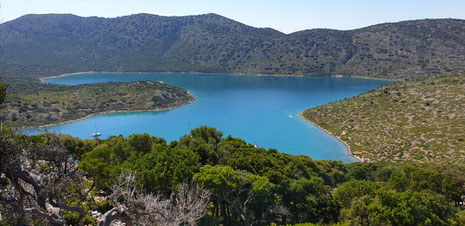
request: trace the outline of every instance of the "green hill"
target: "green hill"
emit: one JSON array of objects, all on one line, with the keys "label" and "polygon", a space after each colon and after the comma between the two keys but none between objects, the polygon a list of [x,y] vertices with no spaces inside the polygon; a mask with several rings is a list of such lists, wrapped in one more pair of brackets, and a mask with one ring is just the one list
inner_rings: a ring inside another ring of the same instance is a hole
[{"label": "green hill", "polygon": [[80,17],[72,15],[47,14],[49,15],[27,15],[0,25],[0,42],[4,50],[0,60],[0,72],[7,75],[38,76],[85,71],[148,72],[198,72],[268,74],[345,75],[391,78],[398,79],[424,77],[451,71],[465,71],[465,21],[453,19],[436,19],[409,21],[376,25],[356,30],[341,31],[325,29],[316,29],[287,34],[268,28],[254,28],[215,14],[178,17],[165,17],[147,14],[140,14],[116,18]]},{"label": "green hill", "polygon": [[[352,98],[309,109],[303,112],[303,116],[321,127],[338,136],[350,146],[352,154],[372,161],[408,161],[427,162],[460,163],[465,160],[465,135],[463,130],[465,123],[465,77],[462,73],[447,76],[430,78],[419,81],[414,81],[391,84]],[[349,132],[345,135],[341,135],[344,130]]]},{"label": "green hill", "polygon": [[24,83],[14,83],[8,92],[5,104],[0,106],[0,112],[7,125],[12,126],[37,126],[62,122],[79,119],[97,114],[109,112],[132,111],[154,111],[168,109],[178,107],[194,101],[194,97],[186,90],[159,82],[145,81],[138,82],[128,82],[88,84],[72,86],[66,85],[34,84],[28,86]]}]

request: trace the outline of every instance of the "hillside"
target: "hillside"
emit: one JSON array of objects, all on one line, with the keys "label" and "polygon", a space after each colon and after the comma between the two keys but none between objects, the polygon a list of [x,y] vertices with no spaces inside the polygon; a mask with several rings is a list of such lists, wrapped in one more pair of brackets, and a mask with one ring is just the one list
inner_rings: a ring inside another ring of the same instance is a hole
[{"label": "hillside", "polygon": [[94,17],[84,18],[72,15],[52,15],[28,15],[1,25],[1,40],[4,50],[1,66],[7,74],[57,74],[65,72],[86,71],[94,70],[99,71],[218,71],[220,64],[224,69],[233,55],[241,54],[242,51],[250,51],[257,46],[263,45],[264,41],[283,35],[281,33],[270,29],[256,29],[214,14],[182,17],[166,17],[144,14],[108,19]]},{"label": "hillside", "polygon": [[[143,82],[122,83],[111,83],[89,84],[73,86],[59,85],[34,85],[27,87],[27,91],[16,90],[12,89],[7,96],[5,104],[0,107],[0,111],[5,119],[6,124],[12,126],[36,126],[62,122],[78,119],[92,115],[106,112],[125,111],[138,111],[143,110],[150,111],[167,109],[177,107],[191,102],[195,99],[189,94],[187,90],[158,82],[142,81]],[[12,86],[19,87],[20,83]]]},{"label": "hillside", "polygon": [[12,76],[32,76],[55,75],[63,73],[87,71],[148,72],[205,72],[228,73],[269,74],[338,75],[350,75],[401,79],[423,77],[453,71],[465,71],[465,20],[439,19],[408,21],[376,25],[356,30],[342,31],[323,29],[307,30],[286,35],[273,29],[251,27],[215,14],[178,17],[165,17],[147,14],[139,14],[116,18],[80,17],[72,15],[47,14],[49,15],[27,15],[0,25],[0,42],[4,51],[0,59],[0,73]]},{"label": "hillside", "polygon": [[[465,160],[465,137],[463,129],[465,124],[465,77],[462,73],[446,76],[430,78],[419,81],[414,81],[391,84],[352,98],[309,109],[303,112],[304,117],[321,127],[338,136],[350,146],[352,154],[372,161],[408,161],[427,162],[460,163]],[[344,130],[349,132],[345,135],[341,135]]]}]

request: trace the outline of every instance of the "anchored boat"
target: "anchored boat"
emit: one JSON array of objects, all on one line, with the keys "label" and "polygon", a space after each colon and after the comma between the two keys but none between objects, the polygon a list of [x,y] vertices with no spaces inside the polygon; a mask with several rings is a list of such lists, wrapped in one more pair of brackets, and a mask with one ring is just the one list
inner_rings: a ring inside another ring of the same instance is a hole
[{"label": "anchored boat", "polygon": [[91,133],[90,136],[93,137],[97,137],[101,136],[101,133],[97,132],[97,129],[95,124],[95,130],[96,132],[95,133]]}]

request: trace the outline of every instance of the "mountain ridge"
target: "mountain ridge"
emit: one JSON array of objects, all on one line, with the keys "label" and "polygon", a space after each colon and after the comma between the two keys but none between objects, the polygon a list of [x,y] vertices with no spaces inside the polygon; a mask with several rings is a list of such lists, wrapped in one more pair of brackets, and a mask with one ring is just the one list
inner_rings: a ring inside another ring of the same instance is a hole
[{"label": "mountain ridge", "polygon": [[81,17],[70,14],[31,14],[0,24],[0,41],[5,53],[0,58],[0,72],[7,75],[40,76],[86,71],[145,72],[182,72],[305,75],[350,75],[395,79],[413,79],[453,71],[465,71],[465,20],[455,19],[435,19],[413,20],[391,23],[385,23],[352,30],[314,29],[300,31],[288,34],[269,28],[255,28],[222,16],[210,13],[195,16],[169,17],[147,14],[136,14],[113,18],[89,17]]}]

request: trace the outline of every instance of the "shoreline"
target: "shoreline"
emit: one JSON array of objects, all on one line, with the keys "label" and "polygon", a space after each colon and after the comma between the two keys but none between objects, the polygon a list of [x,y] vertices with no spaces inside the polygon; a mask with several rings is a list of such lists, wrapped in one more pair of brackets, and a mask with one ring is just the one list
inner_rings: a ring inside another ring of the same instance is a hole
[{"label": "shoreline", "polygon": [[210,73],[204,72],[206,73],[198,72],[124,72],[94,71],[88,71],[86,72],[65,73],[60,75],[48,76],[39,78],[40,82],[45,84],[45,80],[48,79],[58,78],[76,75],[83,74],[101,73],[102,74],[153,74],[157,73],[162,74],[197,74],[220,75],[225,75],[248,76],[260,76],[283,77],[323,77],[344,78],[356,78],[367,79],[397,82],[401,80],[396,79],[380,78],[363,76],[353,75],[313,75],[291,74],[263,74],[255,73],[257,74],[241,73]]},{"label": "shoreline", "polygon": [[150,112],[158,112],[170,110],[178,108],[186,105],[191,104],[196,101],[196,98],[190,94],[189,90],[188,92],[190,96],[191,95],[193,98],[192,100],[188,102],[178,106],[163,108],[158,108],[150,110],[113,110],[95,113],[93,113],[83,117],[77,119],[69,120],[62,122],[53,123],[44,125],[36,126],[29,126],[23,127],[20,129],[36,129],[38,130],[42,128],[56,126],[72,123],[90,118],[95,116],[108,114],[125,113],[129,113]]},{"label": "shoreline", "polygon": [[[380,78],[376,78],[363,76],[341,75],[329,75],[325,76],[321,75],[282,75],[278,74],[274,75],[257,74],[235,73],[210,73],[188,72],[103,72],[89,71],[87,72],[66,73],[60,75],[43,77],[39,79],[42,83],[46,82],[43,80],[82,74],[100,73],[105,74],[118,74],[122,73],[131,74],[151,74],[155,73],[168,74],[199,74],[222,75],[252,76],[264,76],[287,77],[323,77],[346,78],[356,78],[378,80],[396,82],[401,80]],[[185,105],[193,103],[196,99],[195,98],[191,101],[182,105],[170,108],[166,108],[150,110],[115,110],[102,112],[98,113],[94,113],[78,119],[70,120],[63,122],[44,125],[38,126],[34,128],[40,128],[62,125],[90,118],[96,116],[105,114],[122,113],[150,112],[164,111],[174,109]],[[368,160],[366,160],[351,153],[350,146],[344,141],[340,137],[333,134],[307,119],[303,115],[303,111],[299,112],[300,117],[317,128],[329,135],[335,138],[345,146],[346,152],[358,162],[364,162]],[[189,95],[190,93],[189,89],[188,91]],[[33,128],[35,127],[28,127]]]},{"label": "shoreline", "polygon": [[351,153],[350,146],[338,136],[335,135],[331,133],[325,129],[324,129],[313,122],[307,119],[303,116],[303,111],[299,112],[300,117],[304,120],[321,130],[327,134],[335,138],[344,145],[348,154],[354,158],[359,162],[365,162],[366,160]]},{"label": "shoreline", "polygon": [[[226,75],[247,76],[265,76],[286,77],[311,77],[313,76],[297,75],[273,74],[274,75],[264,74],[259,74],[237,73],[210,73],[204,72],[206,73],[200,72],[119,72],[99,71],[88,71],[86,72],[65,73],[63,74],[52,76],[48,76],[39,78],[39,79],[42,83],[46,82],[43,80],[50,79],[64,77],[83,74],[91,74],[95,73],[104,74],[199,74],[218,75]],[[331,77],[333,76],[328,76]]]}]

